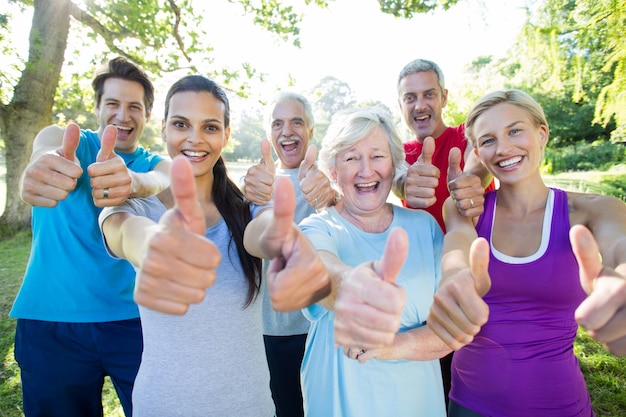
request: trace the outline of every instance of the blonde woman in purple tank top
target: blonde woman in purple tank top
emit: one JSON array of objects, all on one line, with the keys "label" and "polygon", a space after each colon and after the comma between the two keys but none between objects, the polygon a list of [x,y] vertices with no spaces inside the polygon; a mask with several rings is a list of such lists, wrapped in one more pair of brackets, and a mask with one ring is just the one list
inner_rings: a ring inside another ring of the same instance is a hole
[{"label": "blonde woman in purple tank top", "polygon": [[[499,188],[485,195],[485,211],[480,217],[470,219],[460,216],[452,198],[447,200],[443,208],[447,231],[444,243],[442,263],[442,282],[431,308],[428,324],[441,339],[457,352],[454,357],[449,415],[453,417],[474,416],[527,416],[566,417],[594,415],[581,371],[573,351],[573,346],[579,323],[614,354],[626,355],[626,205],[616,198],[551,189],[544,184],[540,170],[549,134],[548,122],[540,105],[525,92],[517,90],[491,92],[479,100],[469,113],[466,122],[466,134],[481,162],[499,181]],[[451,165],[460,157],[460,153],[451,157]]]}]

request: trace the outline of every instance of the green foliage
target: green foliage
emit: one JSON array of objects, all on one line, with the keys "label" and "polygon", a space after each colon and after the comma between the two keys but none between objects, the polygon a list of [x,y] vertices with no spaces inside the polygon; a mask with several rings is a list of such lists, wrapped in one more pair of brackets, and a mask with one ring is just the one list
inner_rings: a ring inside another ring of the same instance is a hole
[{"label": "green foliage", "polygon": [[97,130],[99,122],[94,112],[94,94],[91,85],[91,80],[83,75],[85,74],[72,73],[69,80],[62,77],[59,84],[53,109],[53,123],[61,126],[65,126],[71,122],[76,122],[83,128],[88,129]]},{"label": "green foliage", "polygon": [[584,142],[576,142],[570,145],[558,148],[554,147],[547,147],[544,160],[550,167],[547,173],[554,173],[570,171],[604,171],[617,164],[623,163],[626,159],[626,146],[612,144],[606,140],[598,140],[590,143]]},{"label": "green foliage", "polygon": [[17,50],[10,42],[10,22],[13,18],[12,13],[8,11],[5,13],[0,13],[0,56],[2,56],[2,71],[0,71],[0,103],[8,102],[12,95],[14,86],[19,78],[19,74],[25,63],[19,57]]},{"label": "green foliage", "polygon": [[588,142],[596,140],[607,140],[611,137],[611,133],[615,128],[615,122],[609,123],[606,127],[594,122],[595,103],[584,101],[578,103],[574,102],[568,97],[561,94],[547,94],[535,93],[534,97],[542,106],[546,115],[550,128],[550,147],[561,147],[567,144],[582,142]]},{"label": "green foliage", "polygon": [[[253,15],[255,23],[280,37],[281,39],[286,40],[293,38],[293,45],[300,47],[299,35],[300,31],[298,24],[301,20],[301,16],[293,11],[293,6],[284,6],[280,0],[261,0],[260,3],[247,0],[240,1],[228,0],[232,3],[238,2],[243,6],[245,13]],[[322,4],[327,4],[323,1]]]},{"label": "green foliage", "polygon": [[550,147],[567,145],[574,143],[611,139],[614,143],[626,141],[626,65],[623,59],[626,54],[626,44],[622,33],[625,26],[626,2],[612,0],[545,0],[528,7],[528,18],[519,35],[516,43],[503,58],[479,57],[468,66],[461,88],[452,91],[461,91],[463,96],[449,99],[447,117],[459,122],[475,100],[490,90],[506,88],[519,88],[531,93],[542,105],[550,123],[551,139]]},{"label": "green foliage", "polygon": [[161,121],[157,118],[153,118],[147,123],[142,136],[140,140],[140,145],[146,149],[151,152],[160,154],[167,155],[167,151],[164,143],[162,139],[161,126]]},{"label": "green foliage", "polygon": [[224,154],[226,161],[258,161],[261,156],[260,147],[260,143],[262,139],[267,137],[264,125],[264,115],[262,109],[250,107],[243,111],[240,118],[240,121],[237,126],[233,126],[233,130],[230,141],[236,141],[238,146],[225,150]]},{"label": "green foliage", "polygon": [[459,0],[379,0],[380,7],[382,12],[398,17],[406,18],[410,18],[415,14],[431,12],[439,8],[446,10],[458,3]]}]

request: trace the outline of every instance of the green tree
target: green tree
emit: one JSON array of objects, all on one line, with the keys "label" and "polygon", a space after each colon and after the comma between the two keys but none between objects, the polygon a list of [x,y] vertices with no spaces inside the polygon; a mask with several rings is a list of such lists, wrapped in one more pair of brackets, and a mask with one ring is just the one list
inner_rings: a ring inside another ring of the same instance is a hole
[{"label": "green tree", "polygon": [[332,116],[339,110],[355,106],[357,102],[355,95],[348,83],[331,76],[326,76],[309,92],[310,99],[315,113],[315,126],[314,135],[312,142],[319,147],[329,125]]},{"label": "green tree", "polygon": [[[210,70],[212,48],[202,43],[202,13],[193,13],[191,0],[141,0],[134,2],[113,2],[98,0],[86,2],[84,8],[69,0],[21,0],[20,5],[34,9],[29,40],[28,62],[20,63],[13,59],[13,66],[22,68],[14,84],[2,80],[0,96],[10,101],[0,106],[0,131],[6,148],[7,178],[6,210],[0,220],[0,227],[15,229],[30,227],[30,210],[19,198],[18,187],[20,174],[27,164],[32,148],[32,140],[40,129],[55,121],[52,114],[57,90],[62,94],[58,109],[69,108],[77,103],[94,101],[79,96],[81,79],[72,79],[68,85],[59,85],[70,33],[73,39],[87,39],[83,50],[93,50],[95,45],[101,44],[110,52],[103,56],[82,53],[83,62],[90,59],[94,67],[113,55],[122,55],[131,59],[155,76],[185,68],[213,76],[227,85],[239,84],[233,90],[243,95],[248,85],[239,79],[245,77],[251,78],[259,74],[244,63],[241,70]],[[231,3],[238,3],[261,26],[275,33],[282,39],[298,43],[299,30],[295,24],[301,18],[292,8],[275,1],[232,0]],[[10,16],[4,15],[0,22],[5,27]],[[317,5],[324,6],[326,1],[316,0]],[[90,117],[87,110],[84,114],[87,123]]]},{"label": "green tree", "polygon": [[261,156],[260,143],[262,139],[267,137],[265,130],[265,123],[263,109],[259,106],[250,106],[243,111],[239,120],[238,128],[232,133],[230,141],[236,140],[237,146],[224,152],[227,161],[236,161],[241,160],[257,162]]},{"label": "green tree", "polygon": [[527,9],[527,21],[521,31],[515,44],[503,58],[479,57],[468,66],[463,84],[463,98],[456,100],[447,113],[455,118],[465,114],[473,102],[487,91],[503,88],[521,88],[533,94],[543,106],[550,123],[552,141],[548,146],[563,146],[581,141],[608,140],[611,136],[616,140],[618,132],[622,132],[622,140],[626,141],[626,76],[625,72],[626,42],[622,33],[626,23],[626,3],[622,0],[544,0]]}]

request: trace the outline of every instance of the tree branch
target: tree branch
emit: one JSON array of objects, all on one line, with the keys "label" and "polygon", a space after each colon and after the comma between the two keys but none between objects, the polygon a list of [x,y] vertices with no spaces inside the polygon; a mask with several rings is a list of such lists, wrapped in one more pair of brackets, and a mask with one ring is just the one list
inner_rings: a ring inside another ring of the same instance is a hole
[{"label": "tree branch", "polygon": [[170,5],[175,14],[176,20],[173,30],[173,35],[177,43],[179,48],[188,62],[191,62],[191,59],[186,52],[183,41],[179,33],[179,27],[181,19],[180,12],[180,8],[176,4],[174,0],[169,0]]}]

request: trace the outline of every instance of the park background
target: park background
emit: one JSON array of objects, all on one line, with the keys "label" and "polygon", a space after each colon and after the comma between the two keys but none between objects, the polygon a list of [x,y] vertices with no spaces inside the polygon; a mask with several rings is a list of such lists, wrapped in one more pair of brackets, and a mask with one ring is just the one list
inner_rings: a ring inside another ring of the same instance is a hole
[{"label": "park background", "polygon": [[[225,155],[231,175],[236,181],[259,156],[259,142],[264,136],[264,103],[279,89],[291,89],[305,94],[314,105],[316,121],[314,142],[319,144],[334,112],[345,107],[378,104],[388,107],[406,140],[411,137],[401,120],[396,101],[397,74],[406,63],[418,57],[432,60],[442,66],[450,96],[443,115],[448,125],[460,124],[474,101],[488,91],[503,88],[524,88],[543,105],[550,123],[551,137],[544,164],[546,182],[566,189],[614,195],[626,201],[626,0],[211,0],[134,0],[123,2],[108,0],[1,0],[0,5],[0,315],[0,416],[21,416],[19,370],[13,359],[14,321],[7,316],[21,281],[30,248],[30,209],[19,199],[18,178],[27,163],[35,134],[46,125],[78,122],[83,128],[97,128],[90,84],[95,68],[115,55],[123,55],[141,64],[155,80],[156,98],[152,117],[141,144],[155,152],[165,152],[159,135],[163,101],[168,86],[182,75],[199,72],[214,79],[228,90],[232,109],[232,137]],[[580,331],[576,349],[598,416],[626,416],[626,359],[614,357]],[[105,416],[122,416],[109,383],[105,392]]]}]

